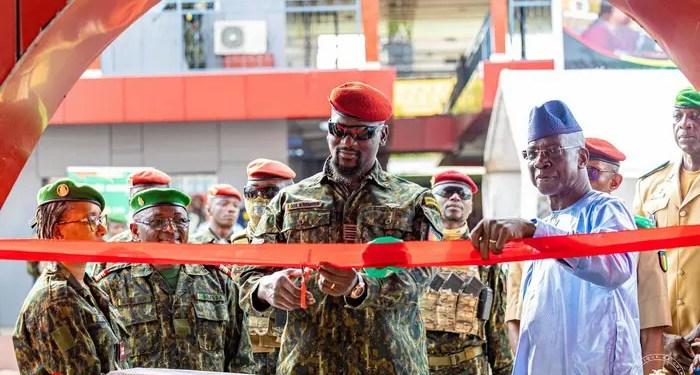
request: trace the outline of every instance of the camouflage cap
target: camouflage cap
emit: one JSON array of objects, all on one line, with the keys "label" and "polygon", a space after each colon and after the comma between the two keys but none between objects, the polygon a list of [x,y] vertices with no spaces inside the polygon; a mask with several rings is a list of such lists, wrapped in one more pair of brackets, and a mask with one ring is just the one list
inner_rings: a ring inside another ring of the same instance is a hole
[{"label": "camouflage cap", "polygon": [[700,92],[690,87],[682,90],[677,93],[675,100],[675,107],[682,108],[700,108]]},{"label": "camouflage cap", "polygon": [[188,195],[176,189],[170,188],[153,188],[145,190],[139,192],[132,197],[130,201],[130,206],[134,214],[147,208],[164,205],[180,206],[186,208],[189,204],[191,200]]},{"label": "camouflage cap", "polygon": [[105,201],[102,195],[90,185],[79,184],[68,178],[64,178],[56,181],[41,188],[37,194],[37,204],[40,206],[47,203],[61,201],[86,201],[95,203],[103,210],[105,206]]}]

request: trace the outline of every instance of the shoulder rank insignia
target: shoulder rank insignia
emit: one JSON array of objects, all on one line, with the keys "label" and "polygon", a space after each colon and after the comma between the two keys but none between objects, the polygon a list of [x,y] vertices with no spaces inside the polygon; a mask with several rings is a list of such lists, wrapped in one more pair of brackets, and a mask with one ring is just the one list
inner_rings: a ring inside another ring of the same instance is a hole
[{"label": "shoulder rank insignia", "polygon": [[650,171],[639,177],[640,180],[646,178],[663,169],[667,167],[671,162],[672,161],[666,161],[666,162],[658,166]]},{"label": "shoulder rank insignia", "polygon": [[422,203],[423,205],[428,207],[432,207],[439,211],[440,211],[440,207],[437,201],[434,197],[430,196],[425,196]]}]

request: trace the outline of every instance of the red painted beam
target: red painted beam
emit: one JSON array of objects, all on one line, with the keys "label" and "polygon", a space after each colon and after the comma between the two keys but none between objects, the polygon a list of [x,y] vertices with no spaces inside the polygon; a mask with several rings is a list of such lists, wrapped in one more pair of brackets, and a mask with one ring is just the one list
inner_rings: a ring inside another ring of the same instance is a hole
[{"label": "red painted beam", "polygon": [[329,106],[327,98],[331,90],[339,84],[349,81],[362,81],[374,86],[392,98],[395,72],[392,68],[367,71],[354,70],[330,71],[286,71],[276,70],[261,72],[134,77],[120,77],[79,80],[51,119],[51,124],[90,124],[149,123],[204,121],[215,121],[322,118],[328,116]]},{"label": "red painted beam", "polygon": [[19,0],[20,7],[19,11],[20,15],[20,23],[21,55],[25,52],[40,32],[56,15],[56,14],[66,6],[68,0]]},{"label": "red painted beam", "polygon": [[2,82],[9,73],[16,61],[17,53],[17,33],[16,14],[17,12],[15,0],[0,1],[0,82]]},{"label": "red painted beam", "polygon": [[[52,21],[40,27],[42,31],[32,40],[30,46],[0,86],[0,135],[0,159],[2,166],[0,173],[0,208],[5,200],[46,126],[66,94],[97,55],[127,27],[159,0],[130,0],[114,1],[72,0],[54,17],[44,17],[47,13],[40,11],[34,20]],[[42,0],[23,3],[25,11],[31,11],[43,6],[56,7],[59,2]],[[34,29],[26,24],[27,33]]]}]

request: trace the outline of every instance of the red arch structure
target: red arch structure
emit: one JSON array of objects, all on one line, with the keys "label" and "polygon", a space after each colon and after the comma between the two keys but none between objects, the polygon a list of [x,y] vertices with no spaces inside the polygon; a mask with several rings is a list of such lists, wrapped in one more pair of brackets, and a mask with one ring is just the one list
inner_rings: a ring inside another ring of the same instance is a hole
[{"label": "red arch structure", "polygon": [[[1,2],[0,8],[0,135],[0,208],[4,203],[7,196],[49,121],[66,94],[89,65],[111,41],[159,0],[130,0],[108,1],[82,0],[13,0]],[[653,36],[672,58],[696,88],[700,88],[700,34],[696,31],[700,20],[700,8],[697,0],[678,0],[662,2],[655,0],[611,0],[614,5],[628,13]]]}]

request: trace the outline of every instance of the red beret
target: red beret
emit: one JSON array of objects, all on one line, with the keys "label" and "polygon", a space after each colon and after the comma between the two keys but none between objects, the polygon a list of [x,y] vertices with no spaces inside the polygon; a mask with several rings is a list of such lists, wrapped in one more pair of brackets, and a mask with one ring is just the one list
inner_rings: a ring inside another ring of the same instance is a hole
[{"label": "red beret", "polygon": [[448,170],[434,175],[431,182],[433,186],[437,185],[441,183],[455,182],[459,183],[463,183],[469,186],[472,194],[476,194],[478,192],[478,188],[475,182],[467,175],[455,170]]},{"label": "red beret", "polygon": [[144,168],[146,169],[139,170],[130,175],[129,180],[131,186],[148,185],[169,185],[171,181],[170,176],[163,172],[157,169],[153,168]]},{"label": "red beret", "polygon": [[378,122],[388,120],[392,115],[392,106],[391,102],[385,95],[375,88],[360,82],[347,82],[333,89],[328,100],[335,110],[347,116],[356,118],[362,121],[369,122]]},{"label": "red beret", "polygon": [[601,159],[608,162],[619,165],[619,162],[624,161],[626,158],[625,154],[624,154],[613,145],[607,141],[602,139],[596,138],[586,138],[585,145],[591,155],[591,158],[597,159]]},{"label": "red beret", "polygon": [[285,164],[278,161],[261,158],[260,159],[256,159],[250,162],[247,167],[248,180],[273,179],[273,178],[284,179],[295,179],[296,174],[292,169]]},{"label": "red beret", "polygon": [[216,184],[209,187],[208,194],[213,197],[235,197],[242,201],[242,196],[240,192],[234,187],[228,184]]}]

